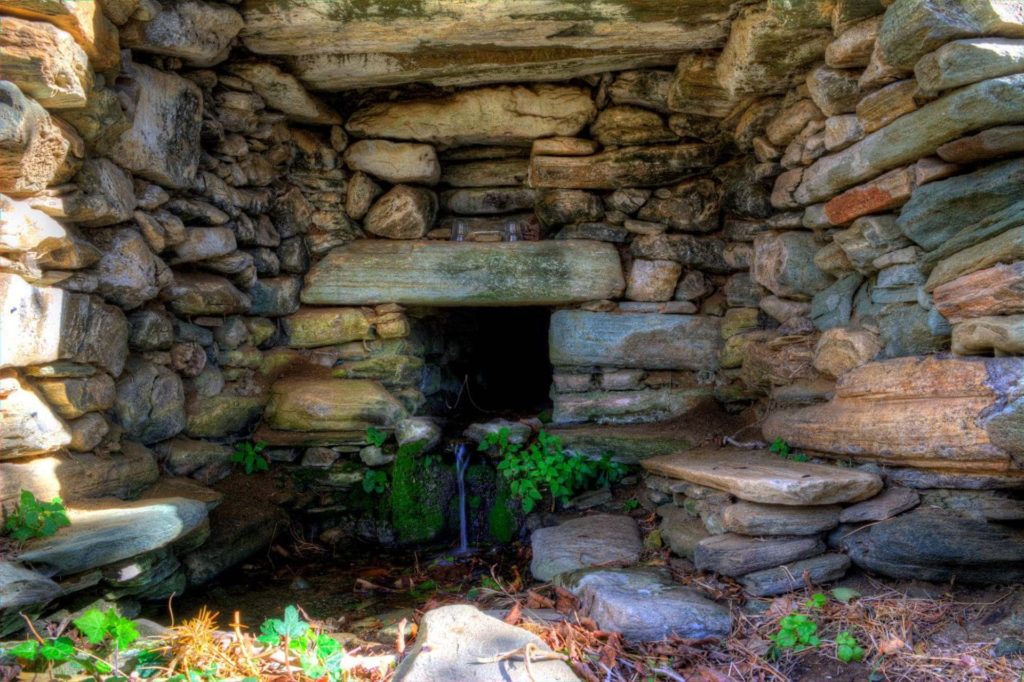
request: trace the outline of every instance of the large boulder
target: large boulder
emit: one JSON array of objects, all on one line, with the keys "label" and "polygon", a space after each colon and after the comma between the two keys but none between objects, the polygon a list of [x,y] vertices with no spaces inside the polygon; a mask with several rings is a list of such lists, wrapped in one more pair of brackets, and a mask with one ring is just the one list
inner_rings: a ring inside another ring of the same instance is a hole
[{"label": "large boulder", "polygon": [[200,132],[203,114],[202,92],[190,81],[168,72],[163,72],[141,64],[133,64],[118,78],[118,91],[134,105],[131,128],[122,134],[110,153],[112,159],[127,170],[165,186],[175,188],[190,187],[195,178],[200,156]]},{"label": "large boulder", "polygon": [[346,122],[347,131],[359,137],[377,137],[433,143],[445,147],[473,144],[526,144],[536,138],[560,135],[574,136],[594,117],[595,107],[587,91],[575,87],[549,85],[507,86],[466,90],[441,98],[382,103],[358,110]]},{"label": "large boulder", "polygon": [[[500,655],[531,645],[541,652],[550,651],[549,647],[535,634],[484,614],[471,605],[447,605],[427,612],[421,620],[416,641],[395,673],[395,682],[439,682],[443,680],[459,680],[463,682],[489,682],[496,680],[511,682],[527,682],[538,680],[549,682],[578,682],[578,678],[565,662],[555,659],[535,661],[530,664],[531,672],[527,670],[526,664],[517,657],[508,658]],[[481,663],[481,659],[495,659],[488,663]]]},{"label": "large boulder", "polygon": [[167,439],[181,432],[185,426],[184,388],[180,377],[167,367],[132,357],[124,374],[117,383],[117,396],[114,408],[116,419],[129,437],[147,444]]}]

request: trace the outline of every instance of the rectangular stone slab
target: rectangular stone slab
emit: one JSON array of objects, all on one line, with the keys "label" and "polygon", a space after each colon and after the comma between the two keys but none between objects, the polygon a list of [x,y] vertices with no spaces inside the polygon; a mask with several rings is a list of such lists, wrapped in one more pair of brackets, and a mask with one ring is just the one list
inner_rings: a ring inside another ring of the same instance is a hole
[{"label": "rectangular stone slab", "polygon": [[687,369],[697,371],[718,366],[718,357],[722,344],[720,331],[721,318],[707,316],[669,315],[634,313],[603,313],[578,310],[560,310],[552,315],[549,337],[550,360],[554,366],[603,366],[654,369]]},{"label": "rectangular stone slab", "polygon": [[612,189],[663,185],[676,182],[713,166],[718,152],[713,145],[694,143],[656,145],[637,147],[623,147],[584,157],[550,156],[532,156],[529,178],[530,187],[541,188]]},{"label": "rectangular stone slab", "polygon": [[1024,458],[1024,439],[1021,435],[1024,367],[1019,358],[960,358],[930,356],[901,358],[869,363],[847,373],[838,381],[835,397],[828,403],[772,413],[762,427],[766,439],[783,438],[796,448],[863,460],[880,461],[891,465],[947,470],[961,473],[1018,471]]},{"label": "rectangular stone slab", "polygon": [[644,469],[655,474],[684,480],[727,492],[743,500],[762,503],[794,506],[835,504],[859,501],[874,496],[882,487],[882,480],[875,475],[843,468],[788,460],[767,452],[734,448],[703,448],[681,453],[650,458],[641,462]]},{"label": "rectangular stone slab", "polygon": [[429,306],[504,306],[557,305],[618,297],[624,289],[624,279],[617,251],[611,244],[578,240],[502,243],[422,241],[360,240],[330,251],[308,274],[301,298],[304,303],[316,305],[360,305],[390,303]]}]

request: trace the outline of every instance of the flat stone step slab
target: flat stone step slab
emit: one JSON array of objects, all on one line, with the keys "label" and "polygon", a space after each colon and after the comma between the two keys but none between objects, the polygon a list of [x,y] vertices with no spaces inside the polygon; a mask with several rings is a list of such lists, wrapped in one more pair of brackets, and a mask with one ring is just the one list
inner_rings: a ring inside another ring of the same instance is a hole
[{"label": "flat stone step slab", "polygon": [[868,363],[841,376],[831,402],[772,413],[763,424],[766,439],[783,438],[794,447],[831,455],[927,469],[943,469],[961,473],[997,473],[1021,470],[1024,459],[1024,439],[1020,431],[1024,366],[1018,358],[996,358],[910,357]]},{"label": "flat stone step slab", "polygon": [[439,682],[449,680],[459,680],[465,682],[491,682],[498,679],[507,682],[531,682],[539,680],[554,682],[578,682],[579,679],[565,662],[557,660],[531,662],[532,676],[520,656],[507,658],[491,663],[480,663],[479,659],[495,657],[531,644],[541,651],[551,650],[537,635],[483,613],[471,605],[448,605],[427,612],[420,622],[415,644],[411,647],[395,674],[394,682]]},{"label": "flat stone step slab", "polygon": [[844,508],[839,515],[840,523],[849,523],[879,521],[890,518],[915,507],[920,503],[920,495],[912,489],[896,486],[887,489],[875,497]]},{"label": "flat stone step slab", "polygon": [[718,154],[716,146],[698,143],[624,147],[585,157],[551,156],[532,156],[529,176],[529,186],[536,188],[610,189],[657,186],[674,183],[710,168],[714,165]]},{"label": "flat stone step slab", "polygon": [[689,449],[695,441],[689,432],[678,427],[658,425],[604,425],[582,424],[570,426],[551,426],[545,431],[560,438],[565,449],[581,455],[597,457],[610,453],[616,461],[633,464],[653,456]]},{"label": "flat stone step slab", "polygon": [[626,391],[595,391],[583,393],[572,393],[556,394],[553,401],[552,420],[554,424],[592,423],[603,424],[626,424],[663,422],[678,418],[711,402],[714,394],[710,386],[674,389],[667,388]]},{"label": "flat stone step slab", "polygon": [[598,366],[651,369],[680,369],[699,370],[717,367],[721,346],[721,318],[711,316],[592,312],[580,310],[560,310],[552,315],[549,337],[549,356],[553,366]]},{"label": "flat stone step slab", "polygon": [[807,535],[814,535],[835,527],[839,522],[840,507],[835,505],[804,507],[798,507],[779,505],[767,505],[741,501],[730,505],[721,510],[721,516],[724,527],[730,532],[752,536]]},{"label": "flat stone step slab", "polygon": [[711,571],[731,577],[739,577],[755,571],[772,568],[818,555],[825,551],[825,544],[819,536],[782,536],[767,538],[759,538],[727,533],[709,537],[697,544],[694,553],[694,564],[699,571]]},{"label": "flat stone step slab", "polygon": [[739,580],[747,594],[758,597],[773,596],[805,588],[804,572],[812,583],[818,585],[843,578],[851,563],[849,557],[840,553],[827,553],[819,556],[794,562],[786,565],[754,572],[744,576]]},{"label": "flat stone step slab", "polygon": [[619,297],[626,288],[621,265],[615,246],[588,240],[557,240],[505,243],[422,241],[359,240],[329,252],[307,275],[301,298],[304,303],[315,305],[370,305],[386,303],[429,306],[502,306],[559,305]]},{"label": "flat stone step slab", "polygon": [[66,576],[113,563],[167,546],[205,525],[207,521],[207,511],[205,503],[180,497],[132,502],[107,499],[90,503],[87,508],[69,509],[70,526],[61,529],[52,537],[29,541],[17,555],[17,561],[48,568],[55,575]]},{"label": "flat stone step slab", "polygon": [[630,565],[637,562],[643,549],[641,537],[636,522],[629,516],[598,514],[571,520],[556,526],[537,529],[532,533],[531,542],[533,553],[531,572],[536,580],[547,581],[562,573],[595,566]]},{"label": "flat stone step slab", "polygon": [[734,448],[701,448],[686,452],[650,458],[641,463],[647,471],[663,476],[680,479],[727,492],[743,500],[760,503],[792,506],[827,505],[859,501],[874,496],[882,487],[882,480],[875,475],[838,467],[787,460],[767,452]]},{"label": "flat stone step slab", "polygon": [[698,591],[673,582],[666,570],[646,568],[618,569],[597,568],[577,571],[559,576],[556,582],[566,588],[581,600],[582,609],[605,631],[620,632],[629,641],[658,641],[670,636],[677,636],[689,639],[722,638],[727,636],[731,628],[729,609],[712,601]]}]

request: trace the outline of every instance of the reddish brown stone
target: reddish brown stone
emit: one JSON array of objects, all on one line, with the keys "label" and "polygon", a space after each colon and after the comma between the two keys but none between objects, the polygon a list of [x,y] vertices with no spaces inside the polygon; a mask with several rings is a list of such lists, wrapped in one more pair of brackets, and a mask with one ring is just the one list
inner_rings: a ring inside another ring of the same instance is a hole
[{"label": "reddish brown stone", "polygon": [[1024,261],[1011,264],[1002,264],[965,275],[936,288],[933,294],[935,304],[940,313],[951,323],[955,324],[968,319],[986,316],[1024,313]]},{"label": "reddish brown stone", "polygon": [[824,209],[827,218],[832,225],[845,225],[862,216],[889,211],[904,204],[908,201],[915,186],[915,178],[913,167],[905,167],[887,173],[876,179],[850,189],[837,196],[826,203]]}]

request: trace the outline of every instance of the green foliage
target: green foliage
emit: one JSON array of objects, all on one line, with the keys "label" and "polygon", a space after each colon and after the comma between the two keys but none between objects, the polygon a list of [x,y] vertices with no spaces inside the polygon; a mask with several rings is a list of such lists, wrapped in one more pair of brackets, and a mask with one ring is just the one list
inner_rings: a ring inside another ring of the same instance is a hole
[{"label": "green foliage", "polygon": [[631,498],[623,502],[622,509],[627,512],[637,510],[640,506],[640,501],[636,498]]},{"label": "green foliage", "polygon": [[451,500],[441,484],[442,465],[439,458],[420,458],[416,455],[423,450],[424,442],[415,442],[399,448],[392,469],[390,504],[391,508],[391,520],[400,543],[409,544],[433,541],[445,527],[447,507]]},{"label": "green foliage", "polygon": [[819,609],[823,607],[827,602],[827,596],[822,593],[814,593],[811,597],[805,604],[808,608]]},{"label": "green foliage", "polygon": [[818,624],[807,615],[798,613],[792,613],[780,619],[778,631],[769,637],[773,643],[769,653],[771,657],[778,658],[783,652],[797,652],[816,647],[820,644],[820,639],[817,635]]},{"label": "green foliage", "polygon": [[7,517],[4,527],[5,532],[13,539],[19,543],[34,538],[48,537],[54,535],[59,529],[70,525],[65,506],[59,497],[55,497],[48,503],[37,500],[33,493],[27,490],[21,490],[19,503],[15,510]]},{"label": "green foliage", "polygon": [[810,458],[805,454],[792,451],[790,445],[780,437],[775,439],[769,448],[769,451],[779,455],[781,458],[799,462],[806,462]]},{"label": "green foliage", "polygon": [[370,469],[366,473],[362,481],[362,486],[364,491],[370,494],[383,494],[387,487],[388,483],[388,478],[386,472],[381,470]]},{"label": "green foliage", "polygon": [[139,635],[135,623],[131,620],[120,616],[115,609],[111,608],[105,612],[95,609],[90,609],[73,622],[90,644],[99,645],[109,640],[115,646],[120,649],[125,649],[138,639]]},{"label": "green foliage", "polygon": [[247,442],[236,443],[234,454],[232,454],[231,461],[242,466],[246,474],[250,475],[256,472],[269,470],[269,462],[266,457],[262,452],[267,446],[267,443],[261,441],[256,443]]},{"label": "green foliage", "polygon": [[396,453],[396,457],[400,456],[405,457],[415,457],[420,455],[423,451],[427,441],[420,440],[406,443],[399,446]]},{"label": "green foliage", "polygon": [[494,501],[488,513],[488,524],[489,536],[500,543],[510,543],[517,533],[519,528],[519,522],[515,514],[510,506],[511,502],[508,482],[503,478],[499,478],[497,482],[497,489]]},{"label": "green foliage", "polygon": [[621,479],[627,469],[622,464],[612,461],[608,454],[597,460],[566,454],[559,438],[541,430],[534,441],[526,445],[514,443],[509,440],[509,429],[503,428],[497,432],[487,434],[479,445],[479,450],[484,451],[497,448],[502,458],[497,467],[509,483],[512,495],[521,501],[524,513],[530,513],[547,494],[554,503],[564,504],[576,493],[596,487],[601,487]]},{"label": "green foliage", "polygon": [[304,674],[310,678],[319,680],[326,679],[332,682],[337,682],[343,678],[343,661],[346,654],[338,641],[327,635],[319,633],[301,618],[297,607],[291,605],[285,608],[283,619],[267,619],[260,627],[259,642],[270,647],[283,646],[288,656],[296,656]]},{"label": "green foliage", "polygon": [[385,432],[372,427],[369,427],[366,431],[366,440],[371,445],[380,448],[386,441],[389,435]]},{"label": "green foliage", "polygon": [[838,634],[836,638],[836,654],[838,659],[844,663],[857,662],[863,660],[865,652],[863,648],[859,645],[855,637],[848,631],[843,631]]}]

